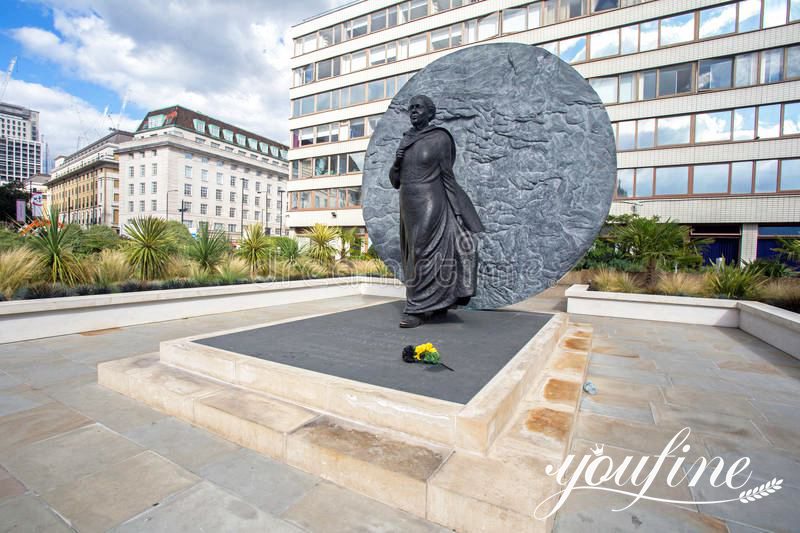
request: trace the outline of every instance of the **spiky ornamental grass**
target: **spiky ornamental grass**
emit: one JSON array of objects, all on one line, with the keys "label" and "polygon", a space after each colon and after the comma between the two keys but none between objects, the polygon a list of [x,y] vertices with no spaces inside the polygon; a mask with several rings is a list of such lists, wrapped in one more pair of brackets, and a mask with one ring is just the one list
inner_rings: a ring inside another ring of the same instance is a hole
[{"label": "spiky ornamental grass", "polygon": [[202,224],[195,239],[187,246],[186,251],[187,256],[198,263],[199,267],[207,274],[212,274],[223,261],[226,257],[230,249],[230,244],[225,233],[218,230],[209,230],[207,224]]},{"label": "spiky ornamental grass", "polygon": [[159,218],[151,217],[133,218],[125,227],[125,232],[131,238],[125,251],[129,262],[140,279],[153,280],[162,276],[169,261],[174,244],[173,239],[168,230],[166,222]]},{"label": "spiky ornamental grass", "polygon": [[49,279],[53,283],[59,282],[69,285],[76,283],[77,273],[77,264],[72,249],[74,226],[67,225],[63,227],[59,225],[59,210],[52,206],[49,211],[48,222],[38,233],[31,237],[30,244],[32,248],[39,256],[42,267],[47,270]]},{"label": "spiky ornamental grass", "polygon": [[239,248],[235,254],[247,262],[249,266],[251,274],[255,274],[269,259],[273,244],[265,234],[261,225],[255,224],[247,227]]},{"label": "spiky ornamental grass", "polygon": [[340,229],[335,227],[328,226],[318,223],[302,235],[309,239],[309,243],[307,247],[307,255],[321,264],[328,265],[332,265],[338,251],[334,244],[340,235]]}]

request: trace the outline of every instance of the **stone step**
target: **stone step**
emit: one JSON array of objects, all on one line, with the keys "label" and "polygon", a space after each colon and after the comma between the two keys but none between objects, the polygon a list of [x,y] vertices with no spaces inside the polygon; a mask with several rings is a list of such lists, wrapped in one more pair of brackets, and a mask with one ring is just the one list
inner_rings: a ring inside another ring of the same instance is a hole
[{"label": "stone step", "polygon": [[287,464],[324,478],[389,505],[422,517],[426,516],[426,488],[429,478],[448,460],[451,450],[427,443],[415,442],[401,436],[390,435],[323,415],[289,435],[287,443]]}]

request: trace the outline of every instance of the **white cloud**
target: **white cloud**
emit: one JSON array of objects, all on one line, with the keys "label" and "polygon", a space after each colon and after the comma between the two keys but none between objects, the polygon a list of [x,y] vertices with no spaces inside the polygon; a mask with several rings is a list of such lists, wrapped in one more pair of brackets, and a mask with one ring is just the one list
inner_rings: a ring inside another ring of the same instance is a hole
[{"label": "white cloud", "polygon": [[[344,2],[340,0],[308,0],[301,2],[242,0],[227,2],[207,0],[164,2],[160,0],[46,0],[44,4],[53,9],[55,32],[33,27],[14,28],[11,34],[28,53],[52,62],[69,75],[115,92],[121,97],[127,92],[131,102],[142,108],[151,109],[180,104],[283,142],[288,141],[289,89],[290,82],[289,61],[292,46],[287,33],[291,25]],[[63,133],[51,130],[48,124],[57,124],[69,136],[75,137],[75,113],[62,109],[57,117],[49,118],[52,107],[46,110],[23,94],[14,100],[10,88],[6,99],[42,111],[42,130],[54,139]],[[87,118],[93,113],[102,123],[102,113],[82,101]],[[71,97],[62,91],[50,89],[64,101]]]},{"label": "white cloud", "polygon": [[[88,144],[108,133],[108,129],[117,123],[117,116],[108,117],[103,115],[103,110],[98,110],[85,101],[57,88],[51,88],[38,84],[12,79],[9,83],[6,93],[6,101],[25,106],[40,112],[40,126],[49,150],[49,156],[51,160],[58,155],[67,155],[75,152],[78,147]],[[120,118],[119,127],[130,131],[137,126],[141,118],[124,116]]]}]

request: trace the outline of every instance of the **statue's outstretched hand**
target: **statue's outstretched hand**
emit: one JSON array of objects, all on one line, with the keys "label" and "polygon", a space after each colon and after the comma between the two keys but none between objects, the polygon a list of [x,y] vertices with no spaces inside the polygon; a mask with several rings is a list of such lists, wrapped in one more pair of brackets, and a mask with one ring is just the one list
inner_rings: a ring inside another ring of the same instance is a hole
[{"label": "statue's outstretched hand", "polygon": [[399,166],[399,165],[402,161],[404,157],[405,149],[400,148],[396,152],[395,166]]}]

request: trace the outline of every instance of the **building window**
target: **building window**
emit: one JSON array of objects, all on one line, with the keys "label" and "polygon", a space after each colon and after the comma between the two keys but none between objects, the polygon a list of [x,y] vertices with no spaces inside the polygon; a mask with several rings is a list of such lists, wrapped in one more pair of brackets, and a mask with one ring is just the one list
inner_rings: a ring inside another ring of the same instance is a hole
[{"label": "building window", "polygon": [[781,104],[772,104],[770,105],[759,106],[758,111],[758,128],[757,135],[760,139],[775,138],[780,137],[780,126]]},{"label": "building window", "polygon": [[231,202],[235,202],[236,200],[236,193],[235,191],[231,191],[229,194],[229,201]]},{"label": "building window", "polygon": [[215,192],[215,199],[219,201],[221,201],[223,198],[223,191],[220,189],[216,189]]},{"label": "building window", "polygon": [[740,87],[754,85],[758,82],[758,56],[757,52],[737,55],[735,59],[735,86]]},{"label": "building window", "polygon": [[190,161],[193,157],[193,154],[189,152],[186,152],[184,155],[185,159],[190,159]]},{"label": "building window", "polygon": [[157,183],[156,181],[152,181],[151,184],[151,193],[153,194],[157,193]]},{"label": "building window", "polygon": [[217,173],[216,176],[216,183],[219,185],[223,185],[224,183],[224,177],[222,173]]},{"label": "building window", "polygon": [[720,59],[702,60],[699,62],[698,75],[698,90],[721,89],[730,88],[732,84],[733,64],[733,58],[724,58]]},{"label": "building window", "polygon": [[724,164],[698,165],[694,166],[693,177],[693,194],[703,194],[728,193],[729,165],[726,163]]},{"label": "building window", "polygon": [[748,194],[752,192],[753,168],[753,163],[749,161],[745,162],[735,162],[731,164],[731,182],[730,193],[744,193]]},{"label": "building window", "polygon": [[232,233],[235,233],[237,230],[237,225],[235,224],[228,224],[228,231]]},{"label": "building window", "polygon": [[698,36],[702,39],[736,32],[736,15],[737,7],[735,3],[701,10],[699,16],[699,31]]},{"label": "building window", "polygon": [[234,218],[236,215],[236,208],[232,207],[230,207],[229,210],[229,216],[230,218]]},{"label": "building window", "polygon": [[192,207],[192,203],[188,201],[182,201],[182,208],[184,213],[191,213]]},{"label": "building window", "polygon": [[230,176],[230,185],[234,187],[236,186],[236,177],[234,176]]},{"label": "building window", "polygon": [[688,193],[688,167],[684,166],[679,166],[675,167],[662,167],[656,169],[656,182],[655,195],[684,195]]},{"label": "building window", "polygon": [[590,58],[595,59],[611,56],[618,55],[620,51],[620,34],[619,29],[615,29],[597,33],[591,35]]},{"label": "building window", "polygon": [[585,35],[580,37],[566,39],[559,42],[559,57],[563,60],[569,63],[573,63],[583,61],[586,59],[586,39]]},{"label": "building window", "polygon": [[731,117],[732,113],[729,111],[723,111],[719,112],[703,113],[696,115],[695,122],[695,142],[699,143],[704,142],[727,141],[731,139]]},{"label": "building window", "polygon": [[139,194],[145,194],[146,190],[146,187],[144,182],[140,182],[139,185]]},{"label": "building window", "polygon": [[134,211],[134,203],[133,201],[129,201],[128,204],[128,211],[129,213],[133,213]]},{"label": "building window", "polygon": [[184,184],[184,195],[187,196],[191,196],[192,192],[192,185],[187,183],[188,184]]},{"label": "building window", "polygon": [[657,122],[657,142],[658,146],[685,144],[689,143],[690,139],[690,132],[691,116],[666,117],[659,118]]},{"label": "building window", "polygon": [[192,167],[190,166],[185,166],[184,177],[187,178],[192,178]]},{"label": "building window", "polygon": [[151,174],[152,176],[156,176],[157,174],[157,163],[152,163],[151,166]]},{"label": "building window", "polygon": [[139,210],[140,212],[144,212],[145,210],[145,202],[144,200],[140,200],[139,203]]},{"label": "building window", "polygon": [[222,216],[222,206],[215,206],[215,215],[218,216]]},{"label": "building window", "polygon": [[653,195],[654,172],[654,168],[636,168],[636,183],[635,194],[639,197],[649,197]]},{"label": "building window", "polygon": [[734,130],[733,136],[733,140],[752,140],[755,136],[755,110],[754,106],[749,108],[739,108],[734,111],[734,122],[733,126]]},{"label": "building window", "polygon": [[205,122],[199,119],[193,119],[193,126],[196,131],[200,133],[205,133],[205,126],[206,126]]},{"label": "building window", "polygon": [[760,84],[782,81],[783,77],[783,49],[775,49],[761,52],[761,61]]},{"label": "building window", "polygon": [[154,212],[158,210],[157,207],[157,201],[156,199],[152,199],[151,202],[151,211],[155,211]]},{"label": "building window", "polygon": [[201,181],[203,182],[207,182],[208,180],[208,170],[206,169],[201,169]]},{"label": "building window", "polygon": [[134,187],[135,187],[133,183],[129,183],[128,186],[128,194],[132,196],[133,194],[134,196]]},{"label": "building window", "polygon": [[200,214],[202,215],[206,215],[207,213],[207,204],[200,203]]},{"label": "building window", "polygon": [[781,170],[780,189],[783,191],[793,191],[800,190],[800,159],[786,159],[781,162]]},{"label": "building window", "polygon": [[201,198],[207,198],[208,196],[208,187],[202,186],[201,186],[200,190],[200,194]]},{"label": "building window", "polygon": [[690,41],[694,39],[694,25],[695,17],[694,13],[689,13],[661,19],[660,36],[660,46],[666,46]]},{"label": "building window", "polygon": [[692,88],[692,69],[693,65],[690,63],[681,65],[660,68],[658,79],[658,96],[666,96],[691,92]]},{"label": "building window", "polygon": [[755,189],[755,193],[763,193],[776,192],[777,186],[777,180],[778,164],[777,160],[763,160],[756,162]]}]

